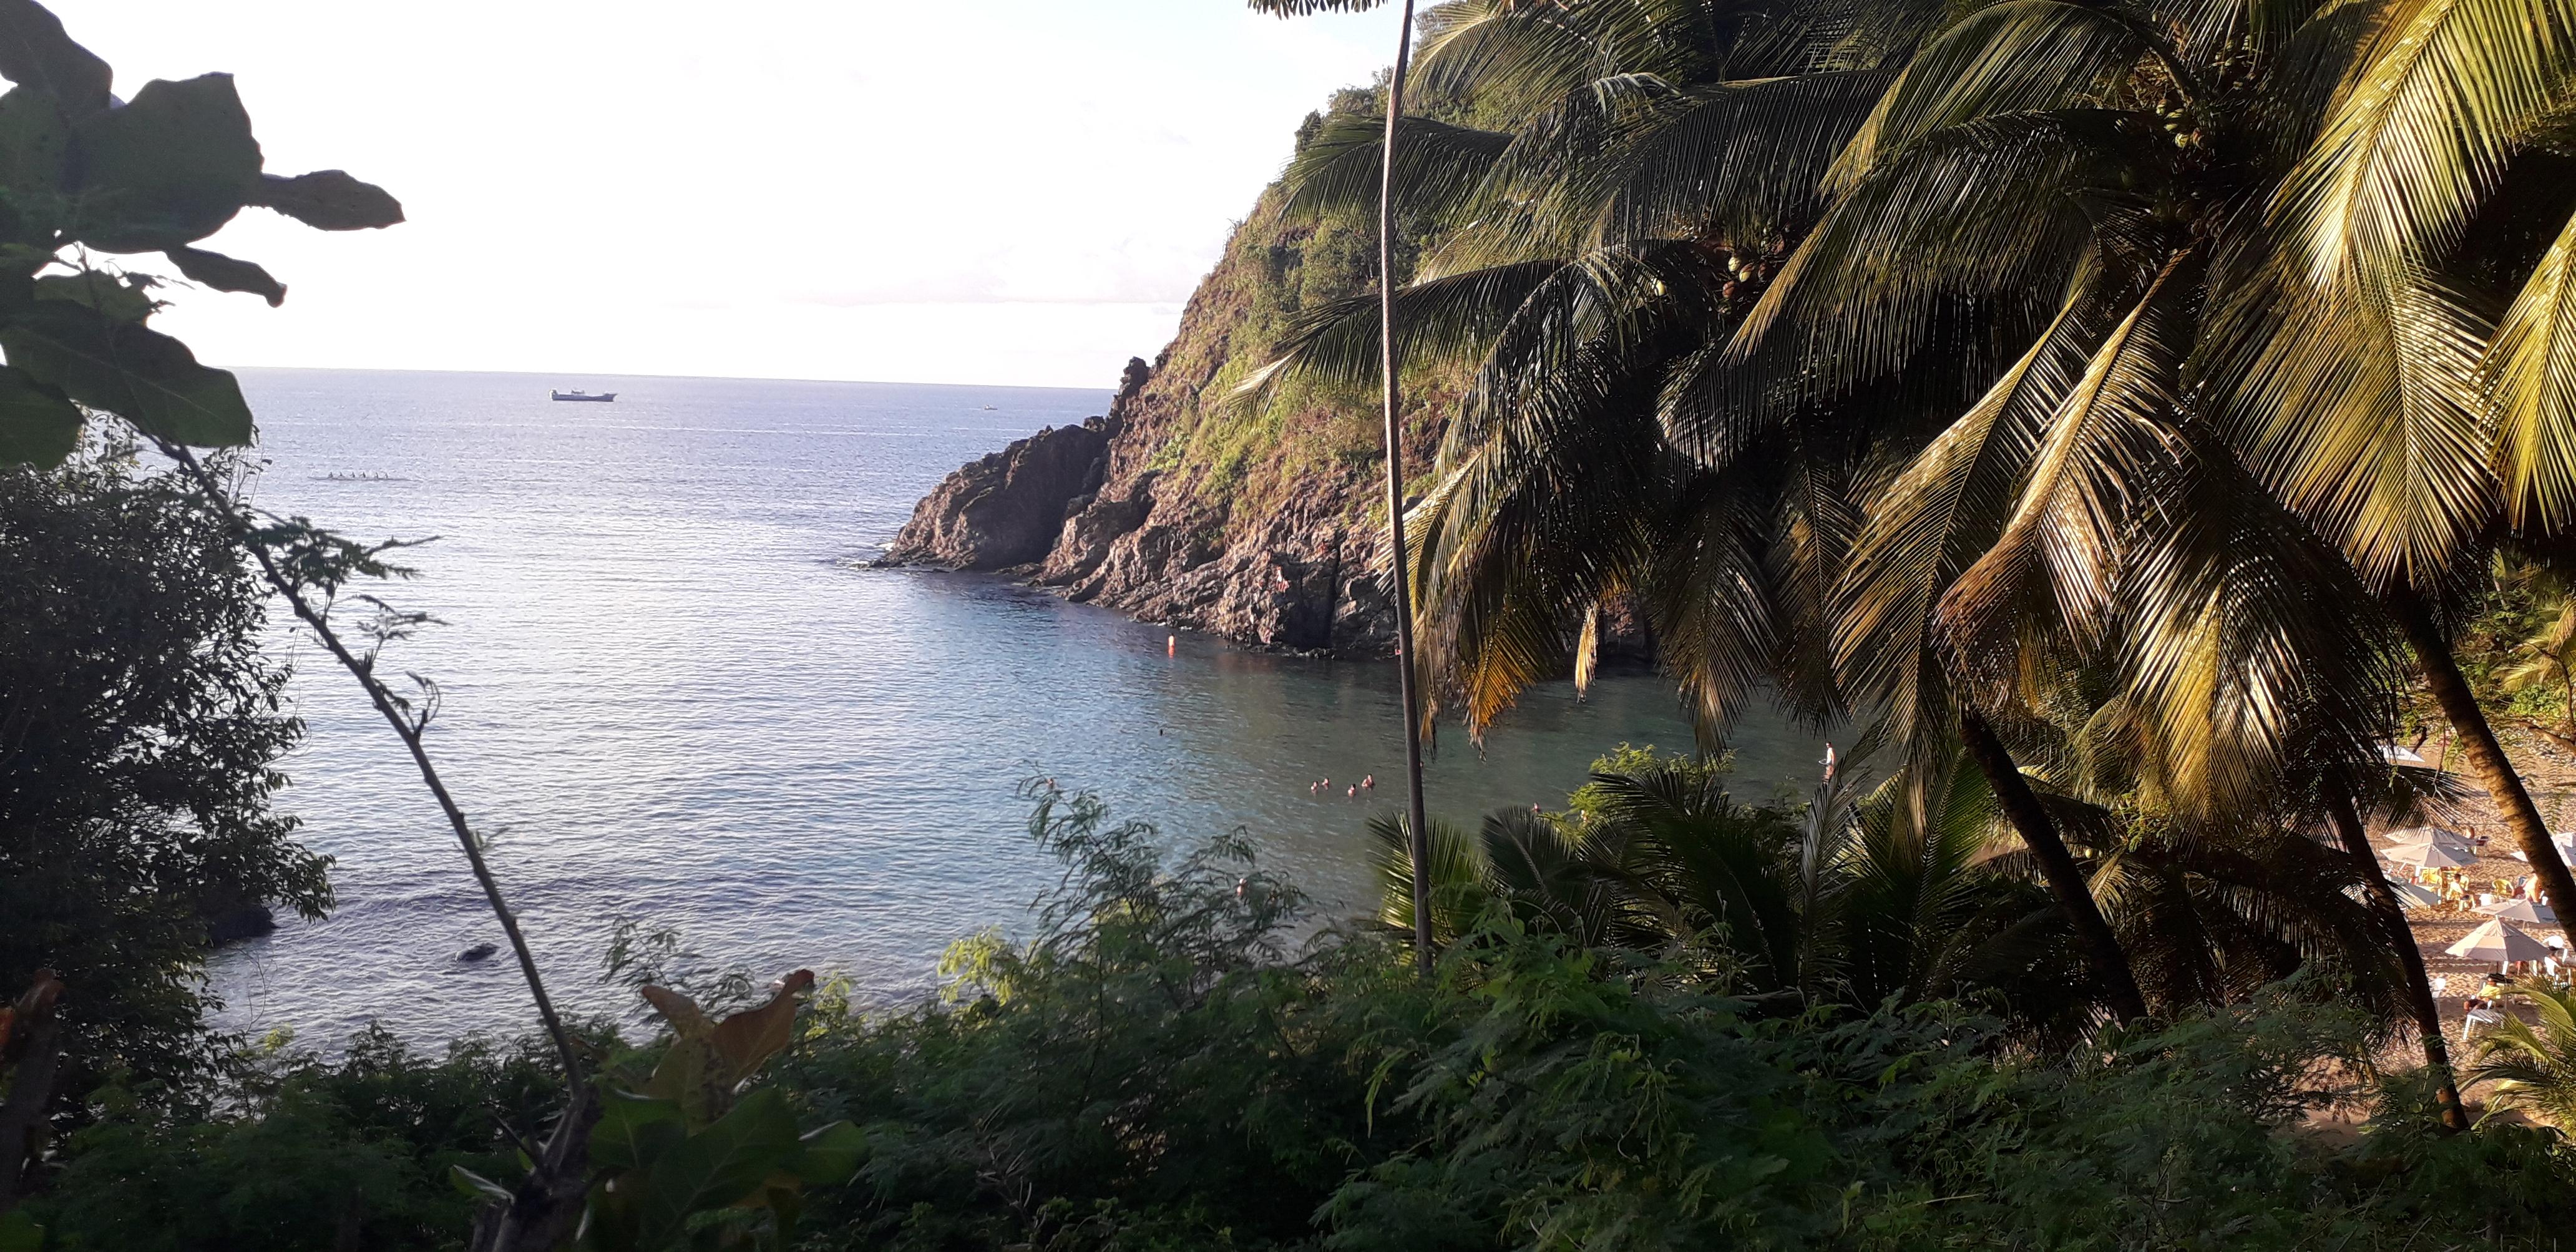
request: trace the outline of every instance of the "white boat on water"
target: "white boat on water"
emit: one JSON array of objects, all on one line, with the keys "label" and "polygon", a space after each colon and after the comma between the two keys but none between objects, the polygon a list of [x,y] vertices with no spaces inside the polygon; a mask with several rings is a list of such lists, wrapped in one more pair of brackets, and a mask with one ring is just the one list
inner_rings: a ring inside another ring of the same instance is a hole
[{"label": "white boat on water", "polygon": [[607,402],[613,402],[618,394],[613,392],[593,394],[578,389],[570,391],[551,390],[551,399],[555,401]]}]

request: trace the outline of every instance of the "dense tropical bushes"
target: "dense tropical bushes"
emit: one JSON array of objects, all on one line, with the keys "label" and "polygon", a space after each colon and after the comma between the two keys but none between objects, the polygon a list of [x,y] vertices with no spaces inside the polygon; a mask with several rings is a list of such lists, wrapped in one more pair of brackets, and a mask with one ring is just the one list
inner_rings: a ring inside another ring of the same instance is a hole
[{"label": "dense tropical bushes", "polygon": [[560,1076],[545,1069],[531,1049],[467,1040],[432,1058],[373,1028],[350,1041],[337,1061],[263,1048],[235,1058],[222,1084],[116,1084],[97,1094],[98,1123],[76,1134],[59,1178],[32,1210],[44,1217],[62,1247],[141,1252],[250,1252],[254,1249],[441,1248],[459,1246],[478,1197],[460,1193],[450,1182],[450,1167],[505,1174],[516,1168],[512,1128],[533,1127],[561,1096]]},{"label": "dense tropical bushes", "polygon": [[131,448],[97,446],[58,469],[0,468],[0,1001],[16,997],[44,967],[76,989],[63,1003],[68,1046],[59,1087],[65,1122],[77,1122],[88,1090],[114,1069],[132,1081],[177,1082],[212,1063],[200,973],[211,921],[270,903],[314,916],[330,902],[325,859],[296,843],[294,820],[271,811],[271,798],[285,783],[279,760],[301,737],[301,725],[282,703],[286,669],[264,653],[265,599],[226,529],[180,478],[138,467]]},{"label": "dense tropical bushes", "polygon": [[[828,994],[806,1011],[795,1043],[760,1080],[788,1097],[807,1128],[849,1118],[866,1140],[854,1180],[806,1193],[798,1248],[984,1249],[1922,1247],[2079,1248],[2539,1247],[2576,1215],[2576,1158],[2554,1133],[2498,1124],[2462,1136],[2439,1133],[2424,1085],[2370,1070],[2370,1022],[2291,983],[2167,1025],[2065,1050],[2033,1046],[2001,1019],[1953,1001],[1802,1007],[1751,994],[1727,960],[1591,948],[1495,906],[1454,938],[1429,985],[1413,979],[1398,936],[1372,928],[1313,931],[1294,889],[1262,872],[1239,839],[1168,858],[1148,827],[1113,824],[1090,798],[1047,796],[1035,825],[1071,870],[1033,937],[961,942],[939,1000],[871,1013]],[[511,1178],[514,1143],[561,1095],[542,1049],[469,1044],[433,1060],[371,1034],[337,1063],[264,1058],[212,1103],[166,1104],[120,1089],[35,1209],[63,1248],[319,1249],[461,1247],[469,1202],[450,1187],[449,1166]],[[2370,1117],[2355,1135],[2311,1118],[2330,1107]]]}]

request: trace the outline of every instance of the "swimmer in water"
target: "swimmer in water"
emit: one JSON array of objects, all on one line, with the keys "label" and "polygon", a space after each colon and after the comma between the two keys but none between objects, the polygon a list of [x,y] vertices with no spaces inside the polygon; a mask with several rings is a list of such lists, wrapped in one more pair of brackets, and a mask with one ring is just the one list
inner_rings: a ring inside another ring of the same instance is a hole
[{"label": "swimmer in water", "polygon": [[1356,785],[1346,788],[1346,797],[1351,798],[1355,798],[1358,789]]},{"label": "swimmer in water", "polygon": [[1374,785],[1374,779],[1373,774],[1365,775],[1360,785],[1363,789],[1373,789]]}]

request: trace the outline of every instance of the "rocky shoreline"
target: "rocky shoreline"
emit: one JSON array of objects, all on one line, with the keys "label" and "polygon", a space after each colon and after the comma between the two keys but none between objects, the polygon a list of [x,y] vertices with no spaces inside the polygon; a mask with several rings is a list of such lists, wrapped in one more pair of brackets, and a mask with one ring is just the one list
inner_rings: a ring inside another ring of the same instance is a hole
[{"label": "rocky shoreline", "polygon": [[927,495],[876,565],[984,572],[1020,579],[1080,602],[1116,609],[1142,620],[1210,632],[1247,647],[1348,657],[1391,656],[1393,622],[1374,529],[1353,525],[1353,495],[1369,482],[1303,481],[1289,503],[1235,527],[1152,463],[1172,424],[1179,387],[1206,381],[1170,378],[1168,351],[1159,366],[1131,359],[1109,411],[1077,426],[1050,427],[959,468]]}]

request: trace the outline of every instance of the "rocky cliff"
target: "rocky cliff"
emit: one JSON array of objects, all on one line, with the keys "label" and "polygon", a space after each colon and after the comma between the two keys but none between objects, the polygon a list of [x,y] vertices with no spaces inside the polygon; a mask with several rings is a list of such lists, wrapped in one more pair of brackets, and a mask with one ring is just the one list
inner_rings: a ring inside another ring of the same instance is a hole
[{"label": "rocky cliff", "polygon": [[[1009,571],[1083,601],[1255,646],[1360,656],[1389,654],[1394,624],[1382,569],[1382,461],[1372,392],[1291,384],[1255,411],[1231,399],[1238,381],[1273,358],[1302,310],[1368,290],[1373,235],[1366,221],[1281,222],[1273,186],[1190,299],[1175,338],[1152,364],[1131,360],[1109,412],[1079,427],[1042,432],[958,470],[921,502],[882,563]],[[1407,464],[1418,473],[1428,468],[1444,412],[1435,401],[1408,414]],[[1434,397],[1456,391],[1432,376],[1415,389]]]},{"label": "rocky cliff", "polygon": [[880,564],[922,564],[962,570],[998,570],[1044,559],[1053,547],[1069,513],[1079,511],[1102,484],[1111,426],[1106,418],[1093,417],[1080,426],[1045,429],[958,469],[918,504],[914,514],[889,547]]}]

